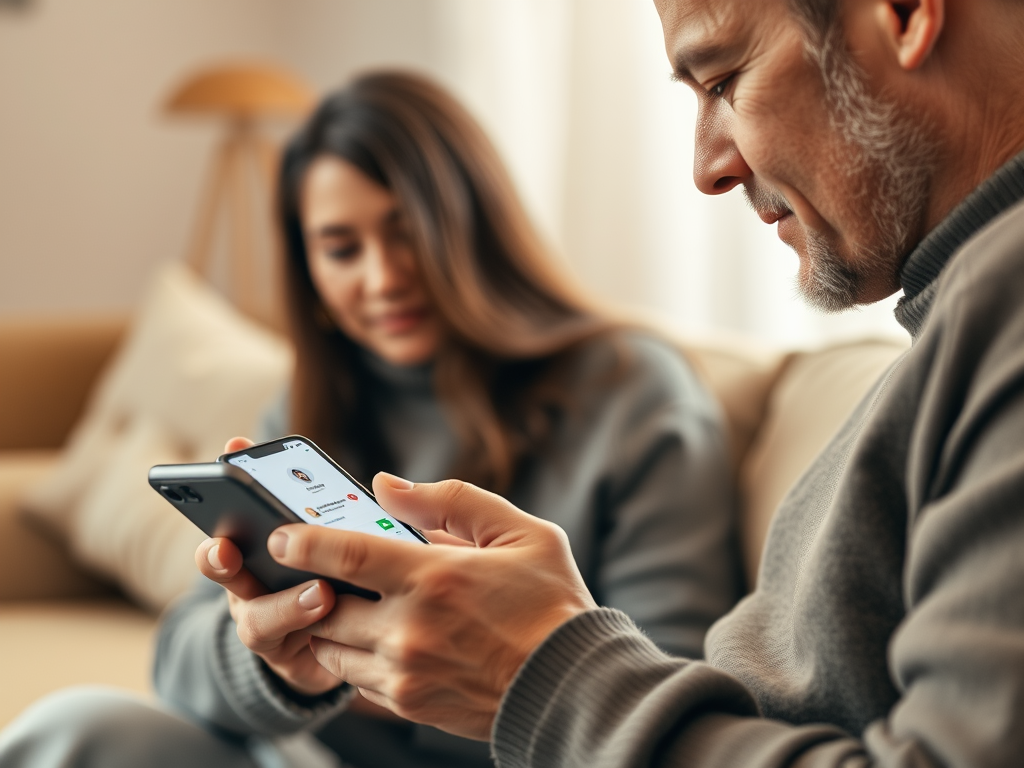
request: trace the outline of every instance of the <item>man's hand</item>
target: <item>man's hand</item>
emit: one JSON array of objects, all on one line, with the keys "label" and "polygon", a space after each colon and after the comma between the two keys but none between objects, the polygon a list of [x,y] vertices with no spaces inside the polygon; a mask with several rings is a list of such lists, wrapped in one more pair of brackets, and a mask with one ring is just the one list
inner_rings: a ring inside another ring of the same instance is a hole
[{"label": "man's hand", "polygon": [[[273,671],[292,688],[305,695],[318,695],[339,686],[342,682],[318,663],[309,646],[310,635],[308,628],[329,613],[336,603],[334,589],[323,580],[313,581],[270,595],[264,586],[243,567],[241,553],[229,539],[212,538],[203,542],[196,551],[196,563],[204,576],[223,585],[228,592],[229,606],[240,638],[247,647],[262,658]],[[240,437],[227,442],[226,451],[232,452],[251,446],[252,442]]]},{"label": "man's hand", "polygon": [[332,613],[311,629],[313,654],[333,675],[358,687],[365,697],[403,717],[468,737],[487,741],[502,695],[529,654],[556,628],[574,616],[596,606],[577,569],[564,532],[551,523],[531,517],[498,496],[457,481],[415,485],[383,473],[373,480],[376,498],[389,513],[417,527],[444,532],[434,540],[472,542],[472,547],[439,542],[430,547],[308,525],[287,525],[274,532],[268,541],[269,552],[282,564],[342,579],[382,594],[379,603],[348,595],[340,596]]}]

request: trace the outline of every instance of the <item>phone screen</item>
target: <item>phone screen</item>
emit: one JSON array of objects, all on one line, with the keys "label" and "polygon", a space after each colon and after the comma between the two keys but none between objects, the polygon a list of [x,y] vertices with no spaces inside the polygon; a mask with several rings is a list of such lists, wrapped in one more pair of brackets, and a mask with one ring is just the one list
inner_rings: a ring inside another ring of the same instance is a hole
[{"label": "phone screen", "polygon": [[420,541],[403,524],[389,515],[357,485],[312,447],[302,440],[292,439],[281,443],[282,448],[269,453],[258,448],[253,452],[256,456],[240,454],[227,458],[228,462],[244,470],[307,523],[403,540]]}]

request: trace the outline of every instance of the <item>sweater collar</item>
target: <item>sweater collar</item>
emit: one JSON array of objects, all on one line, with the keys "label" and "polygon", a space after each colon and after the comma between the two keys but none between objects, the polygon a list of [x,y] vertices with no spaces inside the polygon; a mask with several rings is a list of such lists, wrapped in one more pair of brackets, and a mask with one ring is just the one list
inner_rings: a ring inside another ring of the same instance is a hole
[{"label": "sweater collar", "polygon": [[896,320],[916,339],[931,308],[938,286],[938,277],[952,256],[974,235],[997,216],[1024,198],[1024,151],[1003,166],[979,186],[927,235],[908,257],[902,269],[900,278],[904,293],[895,310]]},{"label": "sweater collar", "polygon": [[397,391],[412,394],[433,394],[433,364],[429,363],[421,365],[409,366],[401,366],[393,364],[385,360],[365,349],[360,349],[360,356],[366,367],[373,377]]}]

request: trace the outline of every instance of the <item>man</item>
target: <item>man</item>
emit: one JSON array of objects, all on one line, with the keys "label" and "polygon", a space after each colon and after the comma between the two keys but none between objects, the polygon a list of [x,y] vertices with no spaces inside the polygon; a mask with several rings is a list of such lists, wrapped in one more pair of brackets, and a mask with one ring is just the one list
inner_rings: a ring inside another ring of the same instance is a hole
[{"label": "man", "polygon": [[[1016,0],[657,0],[675,76],[695,91],[699,102],[695,181],[709,195],[742,186],[754,209],[800,255],[800,288],[811,301],[832,311],[881,299],[904,288],[897,315],[915,345],[882,379],[780,507],[769,536],[757,590],[710,631],[705,663],[661,654],[621,613],[596,608],[574,568],[563,533],[488,494],[457,482],[418,486],[382,475],[373,484],[383,507],[450,545],[422,548],[300,525],[279,529],[267,544],[283,564],[349,580],[383,594],[377,604],[341,596],[333,612],[314,626],[313,652],[325,668],[400,715],[480,739],[490,739],[499,766],[848,766],[1019,765],[1024,753],[1024,296],[1024,44],[1024,2]],[[230,584],[238,563],[211,575]]]}]

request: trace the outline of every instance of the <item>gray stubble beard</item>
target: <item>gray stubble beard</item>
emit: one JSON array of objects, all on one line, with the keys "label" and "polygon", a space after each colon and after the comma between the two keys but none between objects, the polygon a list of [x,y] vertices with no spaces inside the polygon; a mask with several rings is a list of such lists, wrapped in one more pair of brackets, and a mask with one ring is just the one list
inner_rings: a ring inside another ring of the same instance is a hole
[{"label": "gray stubble beard", "polygon": [[840,180],[854,186],[852,201],[868,198],[873,240],[860,245],[846,258],[826,236],[808,229],[806,236],[806,256],[797,278],[797,289],[810,304],[825,312],[836,313],[864,303],[865,282],[883,280],[896,285],[900,266],[911,245],[928,202],[928,192],[937,162],[937,146],[919,121],[914,121],[894,103],[887,103],[867,92],[866,76],[847,50],[841,27],[836,27],[824,35],[808,35],[807,52],[811,61],[819,67],[825,88],[831,124],[849,150],[849,155],[835,162]]}]

